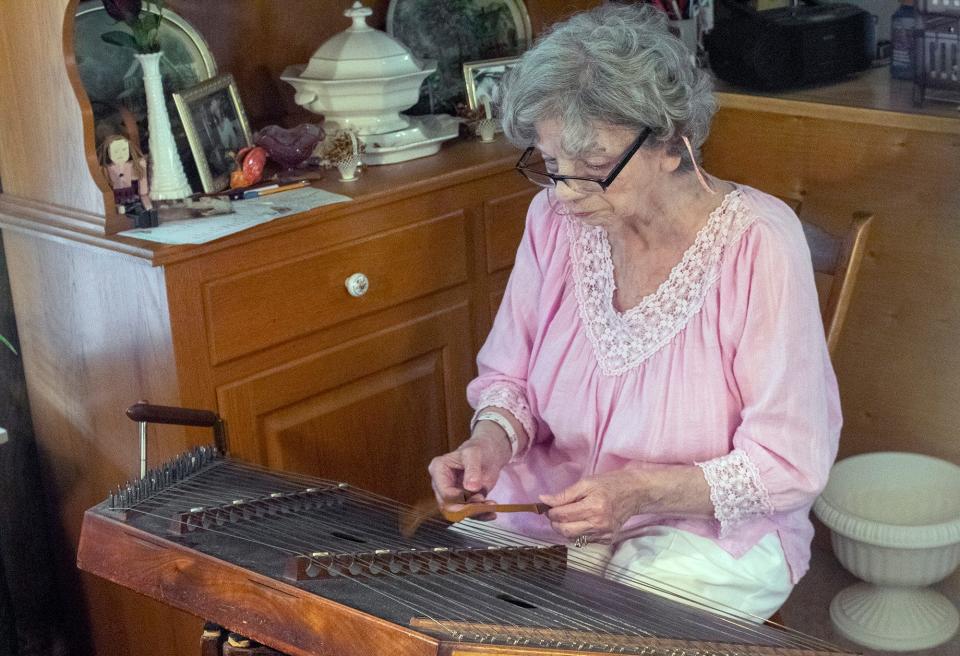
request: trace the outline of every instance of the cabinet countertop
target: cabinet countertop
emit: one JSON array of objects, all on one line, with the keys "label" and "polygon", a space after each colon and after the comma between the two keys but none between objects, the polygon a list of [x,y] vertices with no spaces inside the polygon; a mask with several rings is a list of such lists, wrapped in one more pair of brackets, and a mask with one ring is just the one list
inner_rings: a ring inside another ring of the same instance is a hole
[{"label": "cabinet countertop", "polygon": [[720,108],[781,113],[803,116],[952,134],[960,134],[960,112],[956,103],[927,100],[921,108],[912,103],[913,82],[891,78],[887,67],[870,69],[841,82],[782,92],[750,91],[716,80],[716,91]]},{"label": "cabinet countertop", "polygon": [[64,218],[56,215],[59,211],[46,205],[0,193],[0,227],[39,233],[56,238],[63,238],[148,260],[154,265],[164,265],[209,254],[215,251],[297,228],[307,223],[335,217],[395,201],[401,198],[425,193],[508,169],[513,165],[520,152],[500,134],[492,143],[484,144],[476,140],[459,138],[444,144],[438,154],[397,164],[367,167],[354,182],[340,182],[333,171],[313,182],[313,186],[351,197],[351,202],[328,205],[263,224],[208,243],[193,245],[168,245],[117,235],[97,235],[88,228],[89,218],[81,215]]}]

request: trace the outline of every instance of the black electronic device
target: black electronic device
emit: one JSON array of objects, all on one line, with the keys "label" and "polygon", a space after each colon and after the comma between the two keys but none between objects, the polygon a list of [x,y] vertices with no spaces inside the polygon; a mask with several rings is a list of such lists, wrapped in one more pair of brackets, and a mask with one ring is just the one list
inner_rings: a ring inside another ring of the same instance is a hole
[{"label": "black electronic device", "polygon": [[868,68],[872,61],[875,48],[875,30],[872,16],[858,7],[848,4],[818,4],[811,2],[795,6],[758,11],[736,0],[720,0],[717,6],[715,28],[704,37],[711,68],[720,79],[739,86],[763,90],[782,90],[831,81]]}]

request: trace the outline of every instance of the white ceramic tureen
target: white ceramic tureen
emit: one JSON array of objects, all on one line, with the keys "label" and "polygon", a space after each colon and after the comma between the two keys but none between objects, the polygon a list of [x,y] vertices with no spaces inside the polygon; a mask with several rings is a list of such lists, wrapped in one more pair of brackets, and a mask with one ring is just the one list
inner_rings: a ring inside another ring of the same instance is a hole
[{"label": "white ceramic tureen", "polygon": [[[373,11],[357,2],[343,13],[354,22],[349,28],[331,37],[318,48],[307,65],[289,66],[280,77],[296,89],[295,102],[313,112],[324,115],[328,134],[337,129],[348,129],[359,135],[366,145],[365,161],[369,164],[387,163],[376,158],[377,143],[397,144],[397,134],[401,142],[414,146],[435,139],[437,134],[419,118],[406,116],[400,113],[418,103],[420,83],[437,69],[435,60],[420,61],[402,44],[384,32],[371,28],[366,21]],[[386,160],[399,161],[426,154],[423,149],[409,148],[409,158],[397,152]],[[454,121],[450,137],[456,135],[456,125]]]}]

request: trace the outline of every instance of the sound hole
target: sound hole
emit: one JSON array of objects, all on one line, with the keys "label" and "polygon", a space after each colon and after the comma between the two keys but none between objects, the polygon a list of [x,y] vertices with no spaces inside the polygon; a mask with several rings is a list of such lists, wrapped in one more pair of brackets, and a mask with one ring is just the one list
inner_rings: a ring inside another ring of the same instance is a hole
[{"label": "sound hole", "polygon": [[501,593],[497,595],[499,599],[526,609],[535,609],[538,607],[534,605],[512,596],[505,593]]},{"label": "sound hole", "polygon": [[364,543],[367,541],[362,538],[346,533],[339,531],[332,531],[330,535],[343,539],[359,543]]}]

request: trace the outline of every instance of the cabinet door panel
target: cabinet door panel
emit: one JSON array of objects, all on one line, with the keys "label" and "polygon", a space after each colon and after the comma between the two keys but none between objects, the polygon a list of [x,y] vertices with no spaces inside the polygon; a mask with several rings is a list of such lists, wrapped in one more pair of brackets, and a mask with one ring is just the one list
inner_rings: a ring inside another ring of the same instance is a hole
[{"label": "cabinet door panel", "polygon": [[283,365],[218,389],[220,411],[227,421],[231,452],[240,458],[275,468],[311,474],[349,483],[411,503],[431,494],[426,468],[431,458],[448,450],[466,436],[469,413],[464,391],[470,375],[469,313],[465,304],[449,308]]},{"label": "cabinet door panel", "polygon": [[513,267],[517,248],[522,238],[527,210],[534,195],[538,192],[537,188],[530,186],[510,194],[486,201],[484,205],[484,222],[486,245],[486,266],[488,274]]}]

